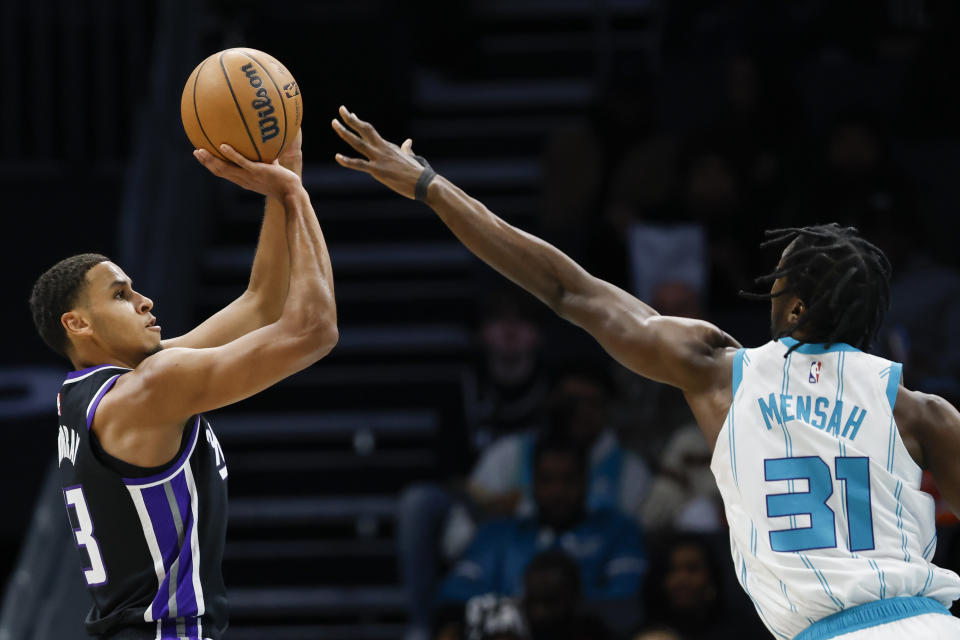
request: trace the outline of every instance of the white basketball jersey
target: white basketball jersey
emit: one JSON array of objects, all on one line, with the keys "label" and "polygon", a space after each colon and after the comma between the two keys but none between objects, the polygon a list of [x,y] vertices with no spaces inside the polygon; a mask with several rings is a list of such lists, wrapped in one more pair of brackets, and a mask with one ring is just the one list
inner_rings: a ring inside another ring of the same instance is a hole
[{"label": "white basketball jersey", "polygon": [[949,607],[960,594],[960,576],[930,564],[936,545],[934,500],[920,489],[921,470],[905,449],[892,415],[902,367],[844,344],[823,345],[805,344],[786,356],[795,339],[783,338],[755,349],[740,349],[733,360],[733,402],[716,444],[711,466],[723,498],[730,529],[731,550],[737,576],[768,629],[778,638],[792,638],[814,622],[835,612],[872,601],[901,596],[927,596]]}]

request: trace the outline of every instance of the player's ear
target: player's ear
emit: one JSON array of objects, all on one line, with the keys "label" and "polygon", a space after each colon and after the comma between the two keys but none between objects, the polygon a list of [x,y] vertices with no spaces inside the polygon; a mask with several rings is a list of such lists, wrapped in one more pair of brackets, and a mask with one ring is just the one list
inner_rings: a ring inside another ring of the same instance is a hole
[{"label": "player's ear", "polygon": [[791,323],[797,322],[806,310],[804,302],[798,297],[793,300],[790,311],[790,315],[789,319]]},{"label": "player's ear", "polygon": [[74,309],[65,313],[61,317],[61,323],[65,330],[68,336],[86,336],[92,334],[92,327],[88,319],[84,313],[78,309]]}]

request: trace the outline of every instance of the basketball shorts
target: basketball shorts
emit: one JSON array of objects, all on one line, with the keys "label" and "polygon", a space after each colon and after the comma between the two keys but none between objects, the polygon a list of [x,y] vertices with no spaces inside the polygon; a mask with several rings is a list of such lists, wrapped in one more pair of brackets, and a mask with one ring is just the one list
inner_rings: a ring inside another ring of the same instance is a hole
[{"label": "basketball shorts", "polygon": [[844,610],[818,621],[796,636],[794,640],[941,640],[960,639],[960,619],[954,618],[946,607],[934,600],[922,597],[899,597],[864,604]]}]

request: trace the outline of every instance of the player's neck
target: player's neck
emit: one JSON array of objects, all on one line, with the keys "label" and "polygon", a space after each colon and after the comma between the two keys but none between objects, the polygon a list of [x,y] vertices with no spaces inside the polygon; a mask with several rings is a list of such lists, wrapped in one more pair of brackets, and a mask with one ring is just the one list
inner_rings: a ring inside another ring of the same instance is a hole
[{"label": "player's neck", "polygon": [[70,354],[70,360],[75,370],[81,370],[104,365],[111,365],[120,366],[131,369],[135,368],[139,363],[115,354],[108,353],[98,349],[73,349]]}]

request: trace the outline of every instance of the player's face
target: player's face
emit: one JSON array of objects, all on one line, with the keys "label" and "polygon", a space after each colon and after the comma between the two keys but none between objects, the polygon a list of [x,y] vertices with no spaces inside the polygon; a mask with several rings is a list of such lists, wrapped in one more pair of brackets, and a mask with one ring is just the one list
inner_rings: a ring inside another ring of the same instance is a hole
[{"label": "player's face", "polygon": [[132,289],[132,282],[119,266],[111,262],[102,262],[86,272],[87,284],[83,301],[96,342],[106,351],[130,364],[136,364],[161,349],[161,331],[151,312],[153,301]]},{"label": "player's face", "polygon": [[[785,301],[786,296],[776,296],[771,299],[771,315],[770,319],[771,335],[775,339],[785,335],[787,324],[785,309],[786,308]],[[786,282],[785,278],[778,278],[773,283],[770,293],[773,295],[780,291],[786,286]]]}]

